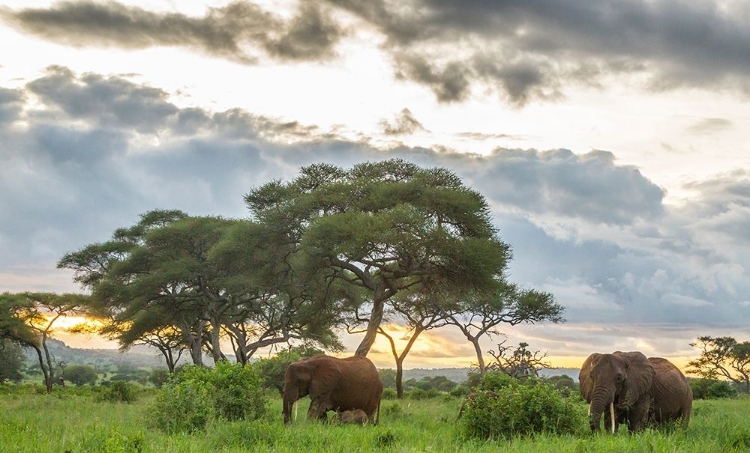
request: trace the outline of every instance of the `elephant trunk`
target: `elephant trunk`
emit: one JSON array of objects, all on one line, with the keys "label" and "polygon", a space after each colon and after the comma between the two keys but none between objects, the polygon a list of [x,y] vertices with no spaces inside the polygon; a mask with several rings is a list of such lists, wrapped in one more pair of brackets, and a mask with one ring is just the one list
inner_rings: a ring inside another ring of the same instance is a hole
[{"label": "elephant trunk", "polygon": [[600,423],[601,417],[605,410],[608,410],[611,421],[611,426],[606,427],[614,433],[615,429],[614,399],[615,395],[614,388],[611,389],[605,386],[596,386],[593,391],[589,407],[589,418],[590,426],[592,431],[598,431],[600,428]]}]

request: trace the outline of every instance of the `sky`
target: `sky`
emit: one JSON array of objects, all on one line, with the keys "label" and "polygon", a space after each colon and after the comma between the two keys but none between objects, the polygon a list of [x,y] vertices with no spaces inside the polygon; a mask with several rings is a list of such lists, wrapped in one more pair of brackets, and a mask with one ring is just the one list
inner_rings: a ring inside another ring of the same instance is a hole
[{"label": "sky", "polygon": [[[180,209],[192,215],[250,216],[242,196],[267,181],[292,179],[302,166],[323,161],[347,168],[359,162],[399,157],[425,167],[446,167],[487,198],[499,237],[513,247],[508,279],[524,287],[548,291],[565,307],[566,323],[503,327],[508,343],[527,342],[558,366],[579,366],[589,353],[634,350],[683,362],[699,353],[689,345],[701,334],[750,339],[750,150],[745,134],[750,127],[750,3],[741,0],[475,1],[454,0],[148,1],[99,2],[93,1],[0,1],[0,291],[81,291],[68,271],[55,268],[63,254],[109,238],[115,229],[135,224],[141,214],[153,209]],[[469,366],[475,360],[472,346],[456,331],[443,329],[423,334],[405,367]],[[384,342],[377,342],[371,354],[379,366],[393,365]],[[77,346],[100,345],[92,338],[69,340]],[[354,350],[360,338],[345,337],[346,346]],[[503,337],[484,342],[492,349]]]}]

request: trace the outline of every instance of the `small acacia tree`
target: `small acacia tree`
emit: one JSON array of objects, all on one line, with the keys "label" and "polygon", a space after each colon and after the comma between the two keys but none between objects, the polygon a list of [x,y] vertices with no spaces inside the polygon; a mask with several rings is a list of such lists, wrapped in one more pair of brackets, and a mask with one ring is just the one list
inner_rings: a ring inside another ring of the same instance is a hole
[{"label": "small acacia tree", "polygon": [[705,379],[712,379],[723,378],[734,382],[743,393],[750,393],[750,341],[738,342],[732,337],[722,337],[700,336],[691,346],[700,349],[700,357],[688,363],[687,373],[699,376]]}]

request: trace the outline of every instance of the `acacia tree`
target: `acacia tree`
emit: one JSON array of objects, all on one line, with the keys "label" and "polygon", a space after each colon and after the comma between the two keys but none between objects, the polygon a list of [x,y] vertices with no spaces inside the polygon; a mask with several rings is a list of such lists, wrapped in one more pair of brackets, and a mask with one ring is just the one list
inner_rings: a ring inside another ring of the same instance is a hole
[{"label": "acacia tree", "polygon": [[532,290],[523,290],[514,285],[505,283],[495,293],[471,293],[461,297],[455,309],[446,316],[446,323],[457,327],[474,347],[477,358],[480,376],[485,373],[486,368],[480,342],[483,336],[491,337],[502,333],[497,329],[499,325],[504,324],[512,326],[522,323],[550,322],[557,323],[565,321],[562,315],[564,307],[554,301],[554,297],[549,293]]},{"label": "acacia tree", "polygon": [[414,287],[429,288],[441,287],[467,291],[488,289],[500,283],[510,254],[509,246],[499,239],[490,221],[488,206],[483,196],[465,186],[455,174],[443,168],[424,169],[399,159],[362,163],[348,170],[325,164],[310,165],[301,169],[298,177],[287,183],[271,182],[253,190],[244,198],[254,218],[263,224],[284,230],[287,242],[297,244],[307,267],[324,270],[327,277],[367,290],[366,305],[358,308],[368,317],[365,334],[355,355],[366,356],[375,340],[388,302],[398,293]]},{"label": "acacia tree", "polygon": [[439,295],[433,294],[416,292],[416,293],[401,297],[396,296],[390,302],[390,307],[392,311],[405,321],[408,331],[404,337],[408,336],[408,340],[402,351],[398,352],[395,340],[383,327],[379,327],[378,332],[389,341],[392,354],[396,363],[396,373],[395,380],[397,395],[399,399],[403,398],[403,365],[406,358],[421,333],[433,329],[445,326],[447,321],[446,310],[445,305],[449,303],[442,299],[438,299]]},{"label": "acacia tree", "polygon": [[[335,318],[315,302],[314,293],[291,292],[287,274],[274,273],[278,252],[266,229],[258,228],[250,222],[209,217],[190,217],[175,211],[160,211],[144,214],[140,223],[132,228],[117,230],[112,243],[92,245],[64,258],[59,265],[75,268],[79,282],[89,282],[94,296],[110,319],[109,328],[104,330],[114,334],[123,347],[154,336],[155,329],[173,328],[181,333],[183,345],[189,349],[194,364],[201,365],[203,348],[207,350],[216,362],[226,358],[221,348],[221,338],[228,336],[232,341],[238,361],[244,363],[258,348],[315,333],[318,341],[335,344],[335,336],[327,331]],[[96,252],[101,249],[118,251],[101,260]],[[163,352],[167,355],[178,347],[176,343]],[[237,260],[239,253],[248,253]],[[237,243],[236,237],[242,238],[243,242]],[[88,264],[95,256],[94,265]]]},{"label": "acacia tree", "polygon": [[512,377],[519,379],[530,377],[538,377],[538,372],[542,369],[547,369],[552,367],[545,359],[548,355],[539,351],[532,351],[528,349],[529,344],[521,341],[517,347],[505,344],[508,339],[504,339],[501,343],[497,344],[497,351],[492,350],[488,351],[493,358],[492,364],[488,365],[488,369],[500,371]]},{"label": "acacia tree", "polygon": [[38,293],[25,292],[16,294],[4,293],[0,296],[0,311],[3,315],[0,319],[0,338],[8,339],[24,347],[31,347],[36,351],[39,365],[42,372],[45,386],[48,393],[52,391],[54,376],[54,358],[50,352],[47,341],[53,334],[55,322],[62,317],[81,313],[88,301],[88,296],[81,294],[70,294]]},{"label": "acacia tree", "polygon": [[715,379],[722,377],[735,383],[745,393],[750,393],[750,341],[740,342],[729,336],[722,337],[700,336],[691,346],[700,349],[700,357],[689,362],[687,373],[700,376],[706,379]]}]

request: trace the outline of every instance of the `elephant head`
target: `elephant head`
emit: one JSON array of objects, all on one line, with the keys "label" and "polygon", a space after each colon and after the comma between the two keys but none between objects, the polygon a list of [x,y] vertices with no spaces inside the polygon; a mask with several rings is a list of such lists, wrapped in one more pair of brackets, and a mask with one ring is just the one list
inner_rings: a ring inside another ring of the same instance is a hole
[{"label": "elephant head", "polygon": [[[340,373],[335,364],[329,360],[321,360],[314,356],[314,357],[303,359],[289,365],[285,374],[285,378],[283,400],[283,415],[285,423],[289,423],[291,418],[290,414],[293,406],[296,401],[310,394],[324,394],[332,392],[337,384]],[[327,408],[319,408],[324,416]]]},{"label": "elephant head", "polygon": [[648,414],[651,387],[654,377],[654,370],[645,355],[639,352],[622,352],[618,351],[611,354],[603,354],[595,353],[588,357],[581,369],[579,376],[579,384],[582,397],[589,403],[590,426],[592,430],[599,430],[601,416],[606,409],[610,413],[604,418],[611,422],[611,431],[615,433],[617,420],[623,418],[619,415],[627,414],[630,429],[639,428],[645,424]]}]

